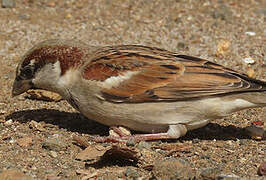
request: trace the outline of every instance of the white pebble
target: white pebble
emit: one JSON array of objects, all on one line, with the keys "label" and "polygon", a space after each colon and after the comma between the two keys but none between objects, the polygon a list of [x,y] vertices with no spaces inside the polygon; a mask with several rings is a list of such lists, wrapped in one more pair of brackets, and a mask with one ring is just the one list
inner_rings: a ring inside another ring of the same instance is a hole
[{"label": "white pebble", "polygon": [[244,58],[243,61],[244,62],[247,64],[254,64],[255,63],[255,59],[254,61],[253,59],[248,57],[249,58]]},{"label": "white pebble", "polygon": [[11,119],[9,120],[8,120],[3,124],[8,125],[12,125],[13,124],[13,120]]},{"label": "white pebble", "polygon": [[50,151],[50,153],[51,157],[56,158],[57,157],[57,153],[54,151]]},{"label": "white pebble", "polygon": [[7,112],[4,110],[0,110],[0,115],[5,114]]},{"label": "white pebble", "polygon": [[251,36],[255,36],[257,34],[254,32],[245,32],[245,34]]}]

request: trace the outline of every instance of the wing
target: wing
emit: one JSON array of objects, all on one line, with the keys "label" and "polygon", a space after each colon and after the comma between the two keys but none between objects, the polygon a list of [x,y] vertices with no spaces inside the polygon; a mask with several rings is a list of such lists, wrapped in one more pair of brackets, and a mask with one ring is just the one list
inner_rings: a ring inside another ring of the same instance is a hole
[{"label": "wing", "polygon": [[265,90],[265,82],[252,79],[244,75],[222,66],[202,59],[184,55],[180,55],[164,50],[142,46],[114,46],[100,49],[96,52],[90,63],[85,66],[83,73],[83,78],[90,80],[98,80],[103,89],[100,95],[105,100],[113,102],[125,102],[129,103],[165,101],[173,101],[184,100],[192,98],[200,98],[215,95],[239,92],[260,91]]}]

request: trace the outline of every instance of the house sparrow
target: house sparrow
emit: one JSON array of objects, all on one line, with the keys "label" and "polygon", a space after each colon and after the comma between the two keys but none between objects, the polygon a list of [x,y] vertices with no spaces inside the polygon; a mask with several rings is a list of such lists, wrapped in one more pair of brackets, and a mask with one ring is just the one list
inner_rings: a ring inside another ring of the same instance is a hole
[{"label": "house sparrow", "polygon": [[[136,141],[164,139],[176,139],[185,135],[187,131],[205,126],[212,120],[223,117],[233,112],[248,108],[261,107],[266,106],[266,82],[250,78],[246,75],[206,60],[195,57],[174,53],[159,48],[136,45],[125,45],[98,47],[89,46],[81,42],[76,42],[72,40],[47,40],[36,45],[23,56],[21,62],[18,66],[12,92],[13,96],[19,95],[30,89],[42,89],[58,93],[65,99],[77,110],[90,119],[111,127],[118,136],[100,137],[96,141],[125,141],[132,139]],[[131,135],[123,130],[128,129],[148,133],[146,134]]]}]

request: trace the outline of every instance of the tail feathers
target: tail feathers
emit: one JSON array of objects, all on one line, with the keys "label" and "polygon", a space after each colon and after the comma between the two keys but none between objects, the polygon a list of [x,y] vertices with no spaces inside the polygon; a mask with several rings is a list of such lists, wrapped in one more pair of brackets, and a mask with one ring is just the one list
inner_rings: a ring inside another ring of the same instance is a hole
[{"label": "tail feathers", "polygon": [[237,74],[233,74],[237,76],[249,84],[249,87],[246,92],[257,92],[266,91],[266,81],[264,81],[248,77],[247,75],[243,74],[235,73]]}]

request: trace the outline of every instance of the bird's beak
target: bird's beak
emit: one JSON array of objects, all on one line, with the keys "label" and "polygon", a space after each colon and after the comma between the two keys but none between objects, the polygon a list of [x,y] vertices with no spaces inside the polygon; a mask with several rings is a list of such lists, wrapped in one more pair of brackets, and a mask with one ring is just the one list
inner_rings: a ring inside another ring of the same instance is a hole
[{"label": "bird's beak", "polygon": [[31,81],[29,80],[15,80],[13,84],[12,93],[12,97],[18,96],[19,95],[23,93],[32,88]]}]

